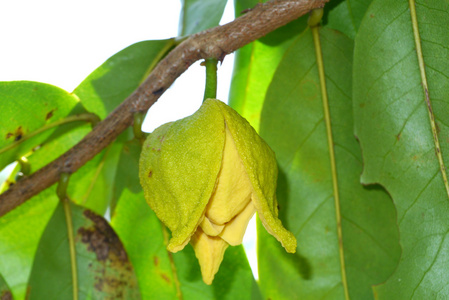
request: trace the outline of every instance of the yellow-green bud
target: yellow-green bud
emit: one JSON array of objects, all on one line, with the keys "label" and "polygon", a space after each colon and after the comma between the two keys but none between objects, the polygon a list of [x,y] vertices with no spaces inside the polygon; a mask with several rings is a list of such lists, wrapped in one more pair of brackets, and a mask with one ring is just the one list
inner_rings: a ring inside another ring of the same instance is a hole
[{"label": "yellow-green bud", "polygon": [[190,240],[200,264],[203,278],[207,284],[211,284],[223,258],[224,253],[228,245],[237,245],[241,243],[249,221],[256,211],[267,231],[281,242],[287,252],[294,253],[296,249],[296,240],[292,233],[285,229],[278,217],[276,194],[277,167],[274,153],[255,131],[246,120],[231,108],[219,100],[207,99],[196,113],[184,119],[163,125],[150,134],[144,144],[140,160],[140,180],[143,187],[146,200],[158,217],[173,232],[167,248],[170,252],[181,251]]}]

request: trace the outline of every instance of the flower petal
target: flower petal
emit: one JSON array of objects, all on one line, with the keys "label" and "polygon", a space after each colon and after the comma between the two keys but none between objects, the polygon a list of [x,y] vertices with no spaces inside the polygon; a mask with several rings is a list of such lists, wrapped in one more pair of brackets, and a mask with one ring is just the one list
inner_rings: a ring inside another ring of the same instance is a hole
[{"label": "flower petal", "polygon": [[292,253],[296,252],[297,241],[294,235],[284,227],[278,217],[278,213],[276,196],[277,174],[277,165],[274,152],[271,149],[255,131],[247,121],[231,108],[216,99],[215,104],[220,107],[225,119],[226,125],[233,137],[237,150],[248,175],[254,191],[253,201],[262,223],[268,232],[281,242],[286,251]]},{"label": "flower petal", "polygon": [[225,124],[223,116],[214,104],[205,102],[198,111],[191,116],[175,122],[163,125],[150,134],[144,144],[140,159],[139,176],[146,200],[158,217],[172,231],[172,237],[167,247],[169,251],[175,252],[181,250],[189,241],[203,217],[206,206],[213,192],[221,165],[225,139]]},{"label": "flower petal", "polygon": [[241,244],[249,222],[252,217],[256,211],[256,209],[252,201],[248,203],[245,209],[232,220],[226,224],[223,230],[219,236],[229,244],[233,246],[239,245]]},{"label": "flower petal", "polygon": [[223,230],[225,226],[226,225],[217,225],[212,222],[206,217],[204,217],[204,218],[200,224],[200,226],[205,233],[210,236],[218,236]]},{"label": "flower petal", "polygon": [[192,245],[201,268],[202,278],[205,283],[210,285],[212,282],[216,273],[217,273],[224,256],[224,253],[228,245],[224,240],[219,237],[211,237],[204,233],[201,228],[199,228],[192,237],[191,241],[190,241]]},{"label": "flower petal", "polygon": [[229,130],[226,125],[226,135],[223,155],[223,159],[216,187],[214,193],[208,203],[205,213],[206,217],[210,219],[213,223],[221,225],[227,223],[243,210],[251,200],[251,196],[252,190],[251,183],[237,151],[233,138]]}]

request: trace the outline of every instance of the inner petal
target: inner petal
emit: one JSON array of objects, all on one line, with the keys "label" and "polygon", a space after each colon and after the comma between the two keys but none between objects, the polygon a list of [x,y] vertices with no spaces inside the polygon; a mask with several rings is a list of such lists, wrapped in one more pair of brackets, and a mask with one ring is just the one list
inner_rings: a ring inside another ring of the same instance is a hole
[{"label": "inner petal", "polygon": [[250,181],[235,145],[234,140],[227,126],[226,127],[226,133],[225,144],[223,152],[222,166],[219,175],[216,188],[214,193],[209,201],[208,205],[205,212],[206,217],[210,219],[214,223],[218,225],[222,225],[228,222],[244,209],[251,200],[252,188]]},{"label": "inner petal", "polygon": [[233,246],[239,245],[241,244],[249,222],[252,217],[256,211],[256,209],[252,201],[251,201],[240,214],[237,215],[234,219],[227,223],[222,231],[219,236],[229,244]]},{"label": "inner petal", "polygon": [[224,253],[228,245],[224,240],[219,237],[211,237],[204,233],[201,228],[198,228],[190,241],[192,245],[201,268],[202,278],[205,283],[210,285],[212,282],[216,273],[217,273],[224,256]]},{"label": "inner petal", "polygon": [[200,226],[204,232],[205,233],[210,236],[216,236],[220,234],[223,230],[225,226],[226,225],[219,225],[215,224],[208,219],[209,218],[205,216],[200,224]]}]

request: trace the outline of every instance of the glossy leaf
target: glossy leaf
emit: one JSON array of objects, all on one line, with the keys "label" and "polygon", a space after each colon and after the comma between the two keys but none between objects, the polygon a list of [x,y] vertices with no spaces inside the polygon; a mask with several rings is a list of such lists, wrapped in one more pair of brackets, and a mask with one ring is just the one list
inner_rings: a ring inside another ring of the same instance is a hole
[{"label": "glossy leaf", "polygon": [[182,36],[190,35],[204,30],[213,27],[218,26],[223,14],[226,4],[227,0],[210,0],[206,1],[198,0],[182,0],[182,6],[179,25],[179,35]]},{"label": "glossy leaf", "polygon": [[[258,248],[260,284],[265,297],[273,299],[345,299],[343,281],[346,277],[350,299],[373,299],[371,285],[384,281],[393,272],[400,254],[395,225],[395,210],[387,194],[379,188],[364,188],[358,180],[362,168],[361,151],[353,135],[351,91],[352,54],[353,42],[340,33],[329,29],[320,29],[320,36],[328,96],[335,155],[341,224],[337,223],[335,198],[327,135],[324,119],[323,108],[314,44],[310,30],[306,30],[287,51],[277,70],[267,93],[261,120],[261,135],[275,151],[280,169],[277,194],[280,207],[280,216],[286,227],[294,233],[298,241],[297,253],[293,255],[285,253],[264,230],[258,230],[259,243]],[[337,230],[340,225],[344,242],[340,245]],[[343,251],[345,268],[340,260],[340,247]],[[346,273],[344,278],[342,270]]]},{"label": "glossy leaf", "polygon": [[123,146],[123,143],[115,142],[93,158],[82,167],[74,174],[70,177],[70,182],[67,193],[73,202],[90,209],[99,214],[104,215],[112,199],[113,195],[115,176],[120,153]]},{"label": "glossy leaf", "polygon": [[[417,52],[409,2],[375,0],[370,7],[357,35],[354,57],[354,97],[355,129],[363,151],[364,167],[362,180],[365,184],[380,183],[386,188],[392,197],[397,209],[400,234],[400,242],[403,252],[398,268],[393,275],[385,284],[375,288],[378,299],[444,299],[449,297],[447,270],[447,254],[449,250],[447,235],[449,228],[449,197],[444,183],[435,145],[428,110],[431,104],[437,127],[436,131],[440,144],[440,150],[446,169],[449,162],[449,128],[447,122],[449,115],[449,1],[416,1],[417,28],[420,35],[419,42],[422,46],[422,53]],[[428,87],[426,93],[421,75],[425,71]],[[417,59],[422,58],[424,63],[421,68]]]},{"label": "glossy leaf", "polygon": [[238,247],[229,247],[225,255],[224,261],[211,286],[206,285],[202,280],[199,265],[191,246],[187,245],[182,251],[174,254],[167,252],[164,231],[168,234],[168,229],[164,229],[152,210],[145,201],[138,179],[138,160],[141,147],[137,142],[132,142],[125,145],[121,156],[117,174],[116,182],[120,184],[116,192],[119,199],[112,221],[113,226],[123,241],[131,260],[136,268],[143,299],[177,299],[181,297],[185,299],[252,299],[252,295],[257,298],[258,290],[242,248]]},{"label": "glossy leaf", "polygon": [[36,151],[33,151],[31,155],[27,157],[31,168],[31,174],[57,158],[74,146],[76,144],[86,135],[91,131],[91,123],[75,124],[71,124],[61,125],[62,128],[58,128],[50,137],[51,142],[44,142],[40,144]]},{"label": "glossy leaf", "polygon": [[54,188],[50,188],[42,192],[7,214],[0,218],[0,271],[11,290],[15,299],[24,299],[27,289],[27,284],[37,247],[41,236],[58,202]]},{"label": "glossy leaf", "polygon": [[70,203],[75,244],[78,285],[74,287],[67,229],[67,222],[61,202],[57,207],[45,230],[38,247],[29,282],[29,299],[73,299],[73,289],[77,287],[79,299],[140,299],[139,287],[131,264],[121,242],[106,220],[89,210]]},{"label": "glossy leaf", "polygon": [[338,30],[345,34],[353,40],[360,26],[360,24],[372,0],[345,0],[340,3],[328,13],[327,18],[327,22],[326,26],[330,28]]},{"label": "glossy leaf", "polygon": [[148,75],[157,63],[174,45],[174,39],[166,39],[168,40],[145,41],[134,44],[117,53],[111,57],[87,77],[74,91],[88,111],[95,113],[103,119],[131,94]]},{"label": "glossy leaf", "polygon": [[[229,104],[251,123],[251,125],[258,131],[260,122],[260,117],[266,92],[278,64],[287,49],[295,38],[306,28],[307,16],[296,20],[258,40],[255,41],[240,49],[236,53],[229,99]],[[255,6],[260,1],[250,0],[236,0],[235,7],[236,16],[240,16],[242,11]]]},{"label": "glossy leaf", "polygon": [[70,115],[83,112],[83,111],[76,96],[54,86],[42,83],[26,81],[15,81],[11,82],[0,82],[0,101],[1,105],[0,116],[0,169],[28,153],[31,149],[47,140],[57,128],[49,129],[5,152],[1,150],[22,139],[27,135],[42,127],[65,118]]}]

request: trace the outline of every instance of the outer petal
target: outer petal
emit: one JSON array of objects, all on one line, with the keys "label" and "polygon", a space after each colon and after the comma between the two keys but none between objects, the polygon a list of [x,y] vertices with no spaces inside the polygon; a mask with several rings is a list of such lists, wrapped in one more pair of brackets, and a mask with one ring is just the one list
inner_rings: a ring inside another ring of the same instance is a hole
[{"label": "outer petal", "polygon": [[217,108],[209,103],[204,103],[198,111],[189,117],[175,122],[163,125],[154,131],[145,141],[141,155],[139,173],[141,184],[144,190],[145,198],[158,217],[172,231],[172,237],[167,247],[169,251],[176,252],[182,249],[188,242],[202,219],[205,208],[213,192],[218,174],[220,170],[225,137],[225,124],[223,116]]},{"label": "outer petal", "polygon": [[264,226],[268,232],[281,242],[286,251],[292,253],[296,252],[297,241],[293,234],[284,228],[278,217],[276,194],[277,176],[277,165],[274,152],[270,148],[255,131],[247,121],[231,108],[220,101],[210,99],[206,101],[212,101],[219,107],[224,116],[226,124],[230,131],[234,140],[238,152],[249,177],[254,190],[253,201],[260,218]]}]

